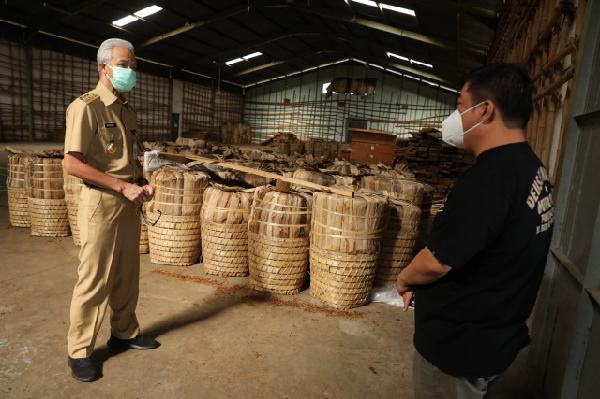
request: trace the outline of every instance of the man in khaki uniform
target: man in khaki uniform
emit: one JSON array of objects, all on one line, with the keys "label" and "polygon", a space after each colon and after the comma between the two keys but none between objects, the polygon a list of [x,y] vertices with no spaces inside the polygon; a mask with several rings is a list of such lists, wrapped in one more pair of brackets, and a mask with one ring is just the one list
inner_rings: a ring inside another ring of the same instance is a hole
[{"label": "man in khaki uniform", "polygon": [[82,244],[79,256],[78,280],[74,289],[70,311],[70,326],[68,334],[68,361],[73,377],[81,381],[93,381],[100,378],[99,368],[90,358],[108,304],[111,309],[111,336],[108,346],[117,349],[155,349],[160,344],[149,336],[140,335],[140,328],[135,314],[139,289],[139,250],[140,222],[139,209],[143,202],[152,199],[154,189],[144,181],[138,158],[141,148],[135,114],[122,94],[129,91],[135,86],[135,59],[133,46],[129,42],[119,39],[109,39],[102,43],[98,51],[99,83],[95,89],[72,102],[68,108],[65,144],[65,168],[68,173],[84,180],[79,202],[78,217]]}]

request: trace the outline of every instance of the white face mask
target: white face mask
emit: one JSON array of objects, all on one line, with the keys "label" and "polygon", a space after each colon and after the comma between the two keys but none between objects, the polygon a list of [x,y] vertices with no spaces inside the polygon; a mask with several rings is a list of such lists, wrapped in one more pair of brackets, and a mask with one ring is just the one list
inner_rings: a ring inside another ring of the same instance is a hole
[{"label": "white face mask", "polygon": [[447,118],[442,121],[442,140],[452,146],[459,148],[464,148],[464,135],[484,122],[484,121],[479,122],[464,132],[461,116],[467,112],[485,103],[484,101],[471,107],[461,113],[457,110],[450,114]]}]

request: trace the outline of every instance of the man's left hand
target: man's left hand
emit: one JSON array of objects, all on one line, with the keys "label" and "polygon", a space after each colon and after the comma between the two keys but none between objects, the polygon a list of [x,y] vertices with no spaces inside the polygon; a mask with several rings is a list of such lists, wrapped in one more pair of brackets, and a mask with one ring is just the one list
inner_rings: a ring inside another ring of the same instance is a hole
[{"label": "man's left hand", "polygon": [[144,201],[148,201],[152,200],[153,197],[155,192],[154,187],[153,187],[150,185],[144,185],[142,188],[144,192]]},{"label": "man's left hand", "polygon": [[403,308],[404,312],[406,312],[413,297],[413,292],[411,288],[405,283],[400,272],[397,278],[396,286],[398,293],[402,296],[403,300]]}]

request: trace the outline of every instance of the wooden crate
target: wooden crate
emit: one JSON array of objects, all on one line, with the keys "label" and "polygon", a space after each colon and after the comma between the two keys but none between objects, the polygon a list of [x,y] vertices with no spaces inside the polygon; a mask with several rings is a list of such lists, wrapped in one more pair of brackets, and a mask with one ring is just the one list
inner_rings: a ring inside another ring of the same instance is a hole
[{"label": "wooden crate", "polygon": [[385,131],[353,128],[349,130],[352,136],[351,153],[351,160],[356,162],[365,163],[381,163],[391,165],[395,157],[396,141],[396,135]]}]

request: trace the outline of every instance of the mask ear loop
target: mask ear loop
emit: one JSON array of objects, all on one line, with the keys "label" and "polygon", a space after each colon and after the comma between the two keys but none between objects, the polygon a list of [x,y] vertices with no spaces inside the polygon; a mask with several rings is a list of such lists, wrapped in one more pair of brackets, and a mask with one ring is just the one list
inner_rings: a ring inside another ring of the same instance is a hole
[{"label": "mask ear loop", "polygon": [[[465,135],[473,129],[486,122],[490,119],[488,118],[487,120],[481,121],[477,123],[467,130],[463,132],[463,135]],[[470,110],[481,105],[481,104],[485,104],[487,100],[486,100],[472,107],[465,111],[464,111],[465,113]]]},{"label": "mask ear loop", "polygon": [[[104,71],[104,74],[107,79],[112,83],[112,78],[109,76],[108,75],[106,71]],[[112,70],[112,66],[109,64],[105,64],[106,65],[104,66],[111,67]]]}]

